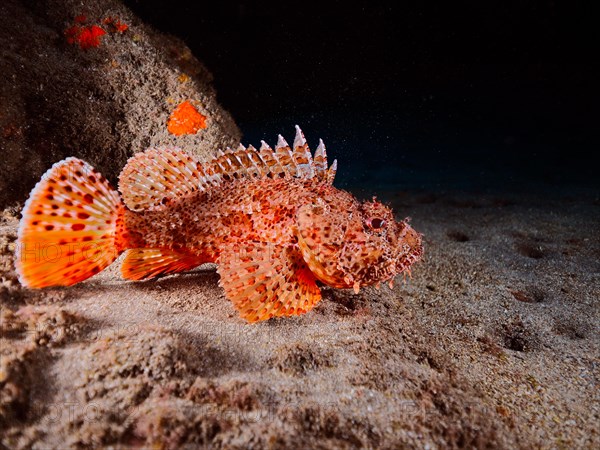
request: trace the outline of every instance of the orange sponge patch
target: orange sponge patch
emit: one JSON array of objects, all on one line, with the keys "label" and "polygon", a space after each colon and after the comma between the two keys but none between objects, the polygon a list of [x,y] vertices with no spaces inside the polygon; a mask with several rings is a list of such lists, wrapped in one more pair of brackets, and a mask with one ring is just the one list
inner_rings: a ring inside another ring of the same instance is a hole
[{"label": "orange sponge patch", "polygon": [[195,134],[201,129],[206,129],[206,116],[202,115],[189,101],[184,101],[175,108],[170,117],[167,126],[169,132],[174,135]]}]

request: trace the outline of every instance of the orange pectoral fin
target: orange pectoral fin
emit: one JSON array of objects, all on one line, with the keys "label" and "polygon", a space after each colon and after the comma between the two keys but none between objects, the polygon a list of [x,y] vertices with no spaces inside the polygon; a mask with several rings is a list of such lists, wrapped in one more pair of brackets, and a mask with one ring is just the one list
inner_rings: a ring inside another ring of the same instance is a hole
[{"label": "orange pectoral fin", "polygon": [[298,315],[303,314],[312,309],[321,299],[321,292],[312,273],[308,268],[297,249],[289,246],[276,246],[263,243],[249,243],[240,247],[230,246],[220,253],[218,272],[221,278],[220,283],[225,290],[226,295],[240,312],[240,316],[250,322],[262,321],[274,317]]},{"label": "orange pectoral fin", "polygon": [[183,254],[167,249],[140,248],[128,250],[124,261],[121,268],[122,275],[125,279],[134,280],[141,280],[163,275],[181,272],[193,269],[206,261],[194,255]]}]

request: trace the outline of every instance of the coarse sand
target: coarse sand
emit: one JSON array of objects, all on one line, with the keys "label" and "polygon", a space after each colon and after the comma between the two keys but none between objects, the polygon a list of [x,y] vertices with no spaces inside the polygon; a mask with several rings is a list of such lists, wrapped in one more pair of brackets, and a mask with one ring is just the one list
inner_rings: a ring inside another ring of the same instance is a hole
[{"label": "coarse sand", "polygon": [[239,318],[220,288],[214,266],[204,266],[192,272],[145,282],[121,281],[118,272],[119,261],[94,278],[72,287],[33,291],[20,289],[11,265],[17,222],[14,211],[5,211],[2,227],[2,322],[0,384],[1,443],[10,448],[104,445],[177,447],[203,445],[220,448],[448,448],[597,448],[599,444],[599,272],[600,238],[596,230],[600,217],[599,201],[591,196],[552,197],[384,192],[379,197],[394,206],[399,218],[411,214],[414,227],[425,234],[425,255],[404,284],[399,278],[394,288],[365,288],[359,292],[324,288],[324,299],[307,315],[249,325]]}]

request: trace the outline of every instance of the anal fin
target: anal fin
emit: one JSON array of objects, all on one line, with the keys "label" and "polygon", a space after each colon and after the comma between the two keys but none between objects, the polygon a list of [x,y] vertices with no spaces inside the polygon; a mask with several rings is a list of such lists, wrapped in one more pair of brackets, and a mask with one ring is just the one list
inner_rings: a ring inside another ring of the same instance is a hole
[{"label": "anal fin", "polygon": [[182,254],[169,249],[153,248],[139,248],[128,250],[124,261],[121,268],[122,275],[125,279],[134,280],[141,280],[163,275],[181,272],[193,269],[206,261],[195,255]]},{"label": "anal fin", "polygon": [[229,246],[220,253],[218,264],[218,272],[220,276],[220,283],[224,289],[227,297],[231,300],[241,316],[249,322],[263,321],[274,317],[298,315],[303,314],[312,309],[322,297],[314,276],[304,261],[298,249],[291,246],[277,246],[269,243],[249,243]]}]

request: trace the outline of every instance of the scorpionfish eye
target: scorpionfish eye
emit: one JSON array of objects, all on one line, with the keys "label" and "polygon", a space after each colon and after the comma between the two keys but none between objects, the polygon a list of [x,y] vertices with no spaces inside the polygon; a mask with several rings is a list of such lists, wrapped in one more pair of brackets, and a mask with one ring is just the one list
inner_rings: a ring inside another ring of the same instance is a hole
[{"label": "scorpionfish eye", "polygon": [[379,218],[380,217],[376,217],[369,219],[367,223],[368,223],[369,227],[374,230],[379,230],[385,227],[386,223],[385,219]]}]

